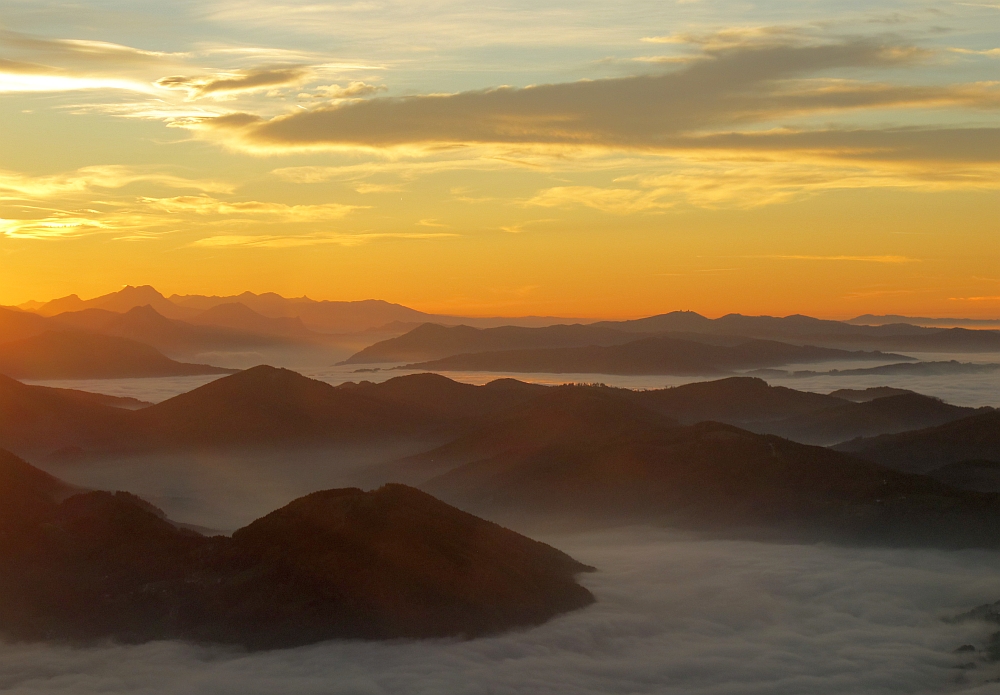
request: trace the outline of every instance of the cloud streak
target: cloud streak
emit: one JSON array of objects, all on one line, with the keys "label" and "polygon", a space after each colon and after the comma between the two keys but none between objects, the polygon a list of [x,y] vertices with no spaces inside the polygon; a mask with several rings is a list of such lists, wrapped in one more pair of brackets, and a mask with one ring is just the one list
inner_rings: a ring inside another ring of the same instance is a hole
[{"label": "cloud streak", "polygon": [[[822,74],[837,69],[885,69],[916,64],[925,57],[922,51],[909,47],[858,39],[833,44],[744,46],[707,51],[690,65],[668,73],[557,84],[401,98],[378,98],[289,114],[268,120],[245,112],[199,122],[200,128],[245,146],[265,150],[325,148],[431,148],[449,145],[535,145],[667,152],[713,146],[704,136],[725,137],[730,130],[804,115],[878,109],[948,108],[993,110],[1000,106],[1000,89],[991,84],[928,86],[875,83],[830,79]],[[850,131],[831,135],[850,139]]]},{"label": "cloud streak", "polygon": [[157,86],[167,89],[187,91],[189,101],[205,97],[225,97],[243,93],[249,93],[283,87],[295,86],[303,83],[311,77],[311,71],[302,65],[291,67],[265,68],[203,76],[175,76],[161,78],[155,82]]},{"label": "cloud streak", "polygon": [[294,248],[314,246],[332,245],[348,247],[360,246],[374,241],[388,239],[407,240],[405,239],[422,240],[452,238],[460,235],[453,233],[340,233],[334,234],[290,235],[285,236],[269,235],[222,235],[203,238],[192,242],[191,246],[196,247],[221,248]]}]

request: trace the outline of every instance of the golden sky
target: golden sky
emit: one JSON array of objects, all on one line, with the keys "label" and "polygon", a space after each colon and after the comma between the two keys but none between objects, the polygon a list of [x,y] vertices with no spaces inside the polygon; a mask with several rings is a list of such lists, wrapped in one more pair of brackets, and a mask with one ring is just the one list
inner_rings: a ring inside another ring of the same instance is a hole
[{"label": "golden sky", "polygon": [[1000,314],[1000,5],[988,2],[872,2],[664,0],[482,3],[437,1],[202,0],[198,2],[0,0],[0,303],[107,293],[127,284],[152,284],[165,293],[233,294],[246,290],[329,299],[384,298],[428,311],[484,315],[636,316],[689,308],[712,316],[730,312],[845,317],[865,313],[986,317]]}]

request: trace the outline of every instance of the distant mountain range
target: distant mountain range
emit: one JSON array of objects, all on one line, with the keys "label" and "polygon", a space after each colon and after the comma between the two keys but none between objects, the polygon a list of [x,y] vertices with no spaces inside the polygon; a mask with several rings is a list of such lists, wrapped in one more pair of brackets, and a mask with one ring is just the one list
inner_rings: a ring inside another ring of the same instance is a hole
[{"label": "distant mountain range", "polygon": [[[800,348],[820,348],[844,350],[837,356],[830,352],[828,359],[856,359],[859,351],[911,350],[915,351],[1000,352],[1000,331],[930,328],[899,324],[880,326],[854,325],[799,316],[781,318],[732,315],[713,320],[691,312],[675,312],[639,320],[527,328],[478,329],[470,326],[421,325],[400,336],[382,340],[354,354],[342,364],[404,364],[418,369],[527,372],[682,373],[719,373],[753,361],[730,355],[722,358],[721,349],[770,341]],[[678,361],[656,359],[654,346],[666,344],[673,339]],[[680,348],[691,344],[708,345],[703,356],[688,346],[689,356],[682,356]],[[803,358],[781,363],[820,361],[802,352]],[[777,361],[760,359],[757,366]]]},{"label": "distant mountain range", "polygon": [[182,363],[168,358],[151,346],[127,339],[83,332],[48,331],[37,335],[0,344],[0,374],[19,379],[89,379],[178,376],[225,374],[234,371],[206,365]]},{"label": "distant mountain range", "polygon": [[970,374],[988,374],[1000,371],[1000,363],[970,363],[952,360],[946,361],[912,362],[882,365],[875,367],[819,371],[811,370],[798,370],[794,371],[774,369],[754,369],[753,374],[763,377],[776,377],[806,378],[817,376],[901,376],[940,376]]},{"label": "distant mountain range", "polygon": [[906,324],[929,327],[943,327],[948,328],[955,327],[978,328],[1000,328],[1000,318],[987,319],[914,317],[898,315],[879,315],[865,314],[846,321],[848,323],[859,325],[873,325],[871,326],[898,324]]},{"label": "distant mountain range", "polygon": [[716,375],[736,371],[790,364],[843,360],[885,360],[910,359],[900,355],[796,345],[764,340],[750,340],[731,346],[715,345],[663,336],[656,336],[617,345],[499,351],[462,354],[435,360],[406,365],[401,368],[437,371],[467,371],[567,373],[631,375]]},{"label": "distant mountain range", "polygon": [[354,489],[325,490],[296,500],[232,534],[209,538],[171,523],[160,510],[132,494],[80,491],[0,450],[0,582],[5,600],[0,603],[0,631],[6,639],[88,642],[112,640],[127,643],[174,639],[235,644],[252,649],[286,648],[334,638],[386,639],[484,635],[542,623],[554,616],[593,603],[593,597],[573,576],[589,569],[558,550],[461,511],[408,486],[388,485],[370,493]]},{"label": "distant mountain range", "polygon": [[[925,327],[898,323],[874,326],[796,316],[780,317],[729,315],[713,320],[692,312],[675,312],[635,320],[582,323],[556,317],[475,318],[429,314],[382,301],[335,302],[248,293],[226,297],[163,295],[151,287],[141,285],[86,301],[74,295],[44,303],[28,303],[19,308],[0,308],[0,345],[37,337],[48,332],[88,334],[127,339],[153,347],[168,358],[183,362],[215,361],[240,367],[253,363],[255,354],[261,361],[286,360],[293,354],[317,364],[342,358],[344,351],[361,349],[342,364],[409,364],[421,369],[529,372],[641,374],[722,374],[735,370],[781,367],[794,362],[863,359],[895,356],[876,354],[890,350],[969,352],[1000,351],[1000,331]],[[170,372],[162,365],[136,371],[137,362],[118,371],[79,360],[64,378],[83,378],[98,373],[154,376]],[[29,378],[27,371],[13,371],[7,373]],[[36,366],[33,373],[48,373]]]},{"label": "distant mountain range", "polygon": [[233,309],[233,305],[241,305],[260,317],[276,319],[298,319],[298,322],[285,323],[285,327],[301,325],[313,332],[331,334],[360,332],[396,323],[409,327],[427,322],[454,324],[462,323],[482,327],[491,327],[507,325],[540,326],[580,321],[561,317],[459,317],[426,313],[380,300],[344,301],[316,301],[306,297],[286,298],[274,293],[256,294],[249,292],[231,296],[173,295],[167,298],[150,286],[127,286],[120,291],[88,300],[72,295],[47,302],[31,302],[21,305],[20,309],[43,316],[51,316],[94,309],[123,313],[137,307],[149,306],[167,318],[195,322],[198,317],[211,325],[250,330],[254,324],[265,327],[257,318],[244,316],[245,310]]}]

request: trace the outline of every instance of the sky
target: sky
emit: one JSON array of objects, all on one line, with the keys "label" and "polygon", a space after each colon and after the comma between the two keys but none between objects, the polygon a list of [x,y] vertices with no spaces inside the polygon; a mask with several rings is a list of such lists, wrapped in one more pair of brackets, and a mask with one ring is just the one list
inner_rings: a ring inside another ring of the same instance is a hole
[{"label": "sky", "polygon": [[427,311],[471,315],[543,315],[624,318],[688,308],[712,316],[731,313],[848,317],[864,313],[984,317],[1000,316],[1000,3],[975,1],[677,0],[460,2],[456,0],[159,0],[0,0],[0,304],[108,293],[127,285],[152,284],[166,294],[232,294],[247,290],[335,300],[382,298]]}]

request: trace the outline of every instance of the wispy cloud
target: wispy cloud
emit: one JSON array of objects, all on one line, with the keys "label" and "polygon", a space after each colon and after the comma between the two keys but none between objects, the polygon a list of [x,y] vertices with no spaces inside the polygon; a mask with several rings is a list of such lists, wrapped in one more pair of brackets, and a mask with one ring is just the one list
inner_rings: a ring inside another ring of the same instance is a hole
[{"label": "wispy cloud", "polygon": [[311,78],[311,71],[305,65],[292,67],[262,68],[251,70],[196,76],[179,76],[163,77],[156,81],[157,86],[167,89],[186,91],[189,100],[205,97],[225,97],[240,93],[247,93],[299,85]]},{"label": "wispy cloud", "polygon": [[617,214],[626,214],[656,210],[662,210],[670,207],[675,203],[662,200],[663,193],[659,191],[648,192],[634,189],[604,188],[589,186],[563,186],[546,189],[527,201],[528,205],[547,207],[585,206],[608,213]]},{"label": "wispy cloud", "polygon": [[0,218],[0,235],[13,239],[35,239],[39,240],[65,238],[82,236],[109,231],[109,226],[100,220],[83,217],[66,216],[22,220]]},{"label": "wispy cloud", "polygon": [[242,247],[247,248],[292,248],[323,245],[356,246],[384,239],[400,239],[425,240],[450,238],[460,236],[453,233],[369,233],[351,234],[336,234],[292,235],[285,236],[275,235],[222,235],[203,238],[191,243],[195,247],[230,248]]},{"label": "wispy cloud", "polygon": [[340,219],[352,212],[364,208],[360,206],[332,203],[313,205],[290,205],[281,203],[254,201],[223,201],[207,196],[180,196],[169,198],[141,198],[142,202],[148,206],[167,213],[187,213],[199,215],[212,215],[229,217],[246,216],[267,216],[299,221]]},{"label": "wispy cloud", "polygon": [[767,255],[753,256],[752,258],[779,260],[826,261],[871,263],[886,264],[901,264],[919,262],[919,259],[895,255],[778,255]]},{"label": "wispy cloud", "polygon": [[41,199],[99,189],[118,189],[136,183],[143,183],[179,189],[190,189],[213,193],[230,193],[233,188],[231,184],[219,181],[190,179],[168,173],[119,165],[85,167],[74,171],[61,174],[44,176],[31,176],[16,172],[0,170],[0,199],[4,194],[37,199]]}]

